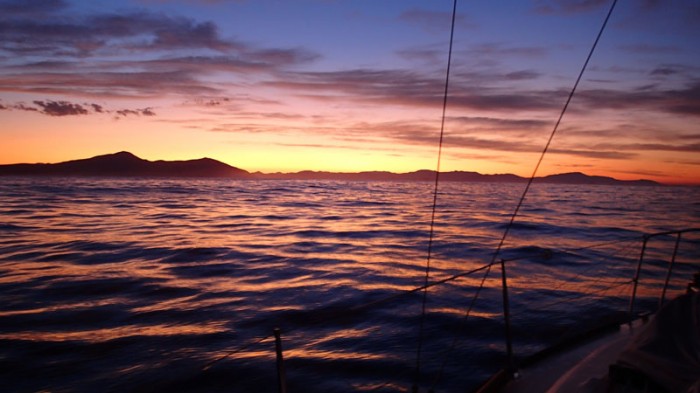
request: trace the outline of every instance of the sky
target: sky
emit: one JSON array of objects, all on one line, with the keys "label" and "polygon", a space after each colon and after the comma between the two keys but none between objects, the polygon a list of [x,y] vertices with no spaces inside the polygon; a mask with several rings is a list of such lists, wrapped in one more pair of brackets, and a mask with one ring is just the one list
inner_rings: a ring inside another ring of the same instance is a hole
[{"label": "sky", "polygon": [[[66,161],[127,150],[147,160],[179,160],[209,157],[252,172],[292,172],[304,170],[350,172],[380,170],[401,172],[436,168],[448,53],[452,0],[0,0],[0,164]],[[619,0],[538,174],[577,172],[626,179],[650,179],[668,183],[700,184],[700,3],[696,0]],[[530,176],[612,2],[607,0],[462,1],[458,1],[441,169]]]}]

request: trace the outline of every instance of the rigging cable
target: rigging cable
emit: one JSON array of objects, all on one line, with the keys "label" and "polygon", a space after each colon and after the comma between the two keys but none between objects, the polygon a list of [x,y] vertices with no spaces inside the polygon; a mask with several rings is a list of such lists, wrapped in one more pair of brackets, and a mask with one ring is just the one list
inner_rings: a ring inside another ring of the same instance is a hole
[{"label": "rigging cable", "polygon": [[[424,280],[424,285],[409,292],[422,289],[423,293],[418,343],[416,354],[416,368],[414,390],[418,387],[420,376],[420,365],[428,289],[435,285],[448,282],[479,270],[486,270],[479,286],[466,312],[465,319],[469,316],[476,300],[479,296],[492,267],[495,262],[510,231],[534,179],[554,137],[590,59],[614,8],[617,0],[614,0],[611,7],[581,70],[544,148],[511,218],[495,251],[489,264],[469,272],[465,272],[434,283],[429,283],[430,275],[430,268],[435,228],[435,218],[436,214],[442,151],[443,146],[450,73],[456,16],[457,0],[453,0],[448,55],[443,97],[440,133],[432,205],[428,247]],[[208,369],[216,363],[248,347],[248,345],[228,353],[204,366],[204,369]],[[271,337],[267,336],[255,341],[259,343]]]},{"label": "rigging cable", "polygon": [[[585,60],[555,124],[543,149],[533,171],[510,219],[488,266],[485,272],[480,284],[465,313],[465,321],[469,317],[477,297],[478,298],[493,265],[495,264],[505,242],[511,230],[534,180],[539,170],[541,164],[548,151],[553,139],[557,132],[564,116],[594,52],[606,27],[618,0],[613,0],[611,5],[601,27]],[[458,341],[456,338],[447,352],[446,359],[455,347]],[[446,361],[445,360],[440,370],[438,374],[438,380],[442,374]],[[437,383],[437,378],[433,386]]]},{"label": "rigging cable", "polygon": [[564,105],[542,152],[541,153],[533,171],[511,217],[509,222],[505,229],[496,251],[494,253],[491,263],[493,264],[496,260],[521,208],[541,165],[545,156],[548,151],[552,141],[558,130],[560,124],[566,112],[591,58],[615,7],[617,0],[613,0],[612,4],[590,50]]},{"label": "rigging cable", "polygon": [[415,374],[413,389],[415,392],[420,381],[421,356],[424,332],[424,327],[430,270],[435,228],[439,180],[441,167],[441,160],[443,144],[447,104],[454,35],[456,15],[457,0],[453,0],[449,44],[442,105],[442,110],[436,169],[435,176],[432,207],[426,263],[420,322],[419,327],[419,334],[417,342]]},{"label": "rigging cable", "polygon": [[252,342],[247,343],[235,349],[229,351],[225,353],[221,356],[215,359],[210,361],[203,366],[201,370],[206,371],[213,367],[216,364],[234,355],[244,351],[251,347],[262,343],[267,340],[272,338],[272,334],[266,335],[268,336],[258,338],[258,339]]},{"label": "rigging cable", "polygon": [[[463,271],[436,281],[391,295],[372,301],[357,305],[345,310],[342,316],[317,318],[311,318],[311,323],[327,323],[335,320],[339,318],[345,318],[347,313],[352,315],[373,309],[377,307],[394,301],[408,295],[413,294],[460,279],[490,268],[491,264],[485,264],[467,271]],[[242,352],[253,346],[258,345],[272,338],[272,333],[237,347],[210,361],[202,367],[202,371],[207,371],[216,364],[234,355]],[[628,242],[633,239],[626,238],[603,242],[587,246],[570,249],[562,249],[561,252],[566,253],[582,250]],[[530,255],[506,260],[507,263],[530,257]],[[618,286],[626,282],[612,282],[611,284]],[[297,330],[293,328],[287,328],[287,333]]]}]

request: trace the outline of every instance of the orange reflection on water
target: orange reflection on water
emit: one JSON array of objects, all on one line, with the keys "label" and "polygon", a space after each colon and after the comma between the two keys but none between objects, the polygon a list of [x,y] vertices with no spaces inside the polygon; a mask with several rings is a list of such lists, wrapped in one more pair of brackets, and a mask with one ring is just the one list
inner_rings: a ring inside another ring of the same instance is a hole
[{"label": "orange reflection on water", "polygon": [[285,351],[285,356],[305,359],[330,360],[384,360],[390,358],[400,359],[398,356],[387,356],[386,354],[382,354],[363,352],[353,352],[339,349],[327,350],[319,350],[307,348],[299,349],[301,348],[296,348]]},{"label": "orange reflection on water", "polygon": [[188,335],[203,335],[223,332],[228,331],[219,323],[205,325],[184,324],[174,325],[132,325],[110,328],[83,330],[74,330],[69,332],[25,331],[13,333],[0,333],[0,339],[17,340],[44,341],[81,341],[92,343],[107,341],[121,338],[139,336],[165,336]]},{"label": "orange reflection on water", "polygon": [[71,304],[62,304],[44,307],[40,307],[29,309],[7,310],[0,310],[0,317],[7,317],[25,315],[39,315],[43,313],[59,311],[65,311],[88,310],[94,307],[107,306],[113,304],[113,300],[109,299],[104,299],[102,300],[98,300],[87,302],[83,302],[81,307]]},{"label": "orange reflection on water", "polygon": [[353,391],[357,391],[361,392],[363,391],[372,392],[377,391],[381,389],[388,389],[388,391],[397,392],[408,392],[410,391],[409,387],[405,384],[401,384],[386,382],[382,383],[357,383],[351,384]]},{"label": "orange reflection on water", "polygon": [[[376,326],[362,329],[356,328],[338,329],[327,334],[322,337],[309,340],[304,346],[285,349],[284,353],[286,358],[295,358],[325,360],[381,360],[399,358],[385,353],[353,351],[349,349],[340,347],[332,344],[333,341],[338,340],[356,339],[361,340],[378,332],[380,328]],[[299,339],[303,339],[303,337],[292,336],[287,339],[292,343]],[[318,349],[317,347],[323,347],[324,345],[333,346],[333,350]]]},{"label": "orange reflection on water", "polygon": [[[430,313],[438,313],[452,315],[456,317],[464,317],[466,312],[466,307],[434,307],[430,309]],[[477,317],[487,319],[497,319],[502,318],[502,313],[498,312],[492,312],[482,311],[475,309],[471,309],[469,315],[472,317]]]},{"label": "orange reflection on water", "polygon": [[219,297],[206,299],[202,299],[196,295],[172,299],[165,300],[147,305],[138,307],[130,308],[135,313],[156,311],[172,309],[183,310],[189,310],[200,309],[208,307],[223,305],[239,302],[245,299],[244,297],[224,296],[223,294]]}]

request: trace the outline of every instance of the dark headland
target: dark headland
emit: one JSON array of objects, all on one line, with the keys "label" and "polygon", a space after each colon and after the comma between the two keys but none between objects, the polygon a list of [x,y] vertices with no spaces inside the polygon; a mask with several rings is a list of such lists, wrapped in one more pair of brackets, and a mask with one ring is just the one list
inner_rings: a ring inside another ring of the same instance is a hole
[{"label": "dark headland", "polygon": [[79,176],[132,177],[223,177],[240,178],[249,176],[248,172],[209,158],[181,161],[150,161],[142,159],[129,152],[121,152],[113,154],[102,155],[86,159],[75,160],[51,164],[20,164],[0,165],[0,175],[39,176]]},{"label": "dark headland", "polygon": [[[195,177],[273,180],[330,180],[353,181],[435,181],[435,171],[423,170],[406,173],[396,173],[381,171],[374,171],[351,173],[304,171],[292,173],[252,173],[209,158],[179,161],[151,161],[142,159],[129,152],[121,152],[89,158],[50,164],[43,163],[33,164],[16,164],[0,165],[0,176],[84,176],[107,177]],[[650,180],[622,180],[601,176],[591,176],[576,172],[535,178],[537,183],[609,185],[637,185],[650,186],[660,184]],[[526,178],[510,174],[485,175],[475,172],[454,171],[440,173],[440,181],[477,182],[527,182]]]}]

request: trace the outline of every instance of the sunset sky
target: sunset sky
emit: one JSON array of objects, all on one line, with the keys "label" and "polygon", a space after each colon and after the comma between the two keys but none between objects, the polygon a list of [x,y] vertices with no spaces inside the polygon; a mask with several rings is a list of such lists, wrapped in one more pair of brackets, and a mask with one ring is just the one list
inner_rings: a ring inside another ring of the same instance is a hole
[{"label": "sunset sky", "polygon": [[[124,0],[0,0],[0,164],[66,161],[126,150],[148,160],[210,157],[252,172],[319,170],[349,172],[375,170],[405,172],[436,167],[452,0]],[[620,0],[542,167],[540,175],[576,171],[625,179],[645,178],[670,183],[700,183],[700,2],[693,0]],[[587,0],[459,1],[442,169],[529,176],[609,8],[611,1]]]}]

